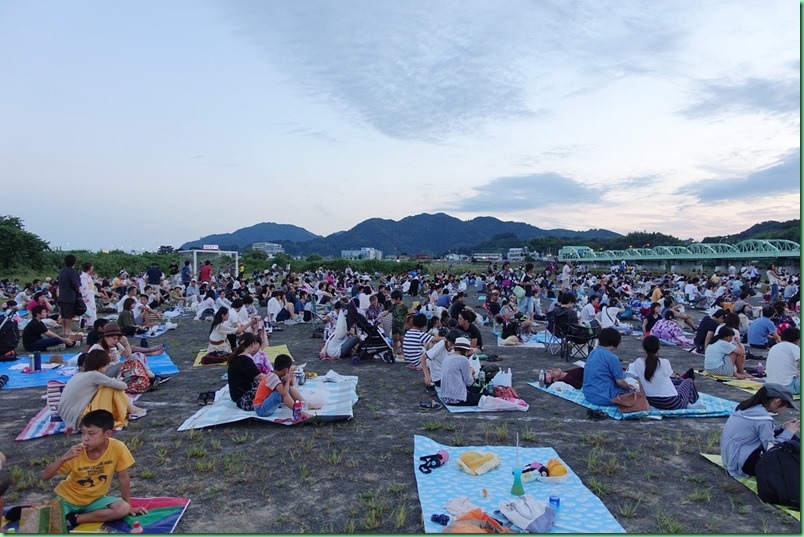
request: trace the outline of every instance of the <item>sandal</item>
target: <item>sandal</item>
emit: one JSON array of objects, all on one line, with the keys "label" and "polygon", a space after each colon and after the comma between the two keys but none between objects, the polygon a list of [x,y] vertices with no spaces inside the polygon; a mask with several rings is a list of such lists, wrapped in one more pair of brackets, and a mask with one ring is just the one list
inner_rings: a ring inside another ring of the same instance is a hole
[{"label": "sandal", "polygon": [[420,403],[420,408],[428,410],[439,410],[443,407],[439,402],[432,400],[421,400]]},{"label": "sandal", "polygon": [[203,406],[207,404],[209,396],[209,392],[201,392],[198,397],[197,402],[198,406]]},{"label": "sandal", "polygon": [[495,354],[491,354],[486,360],[486,361],[491,362],[497,362],[502,361],[502,358]]},{"label": "sandal", "polygon": [[130,414],[127,418],[131,421],[135,421],[147,415],[147,410],[144,410],[142,413],[138,414]]}]

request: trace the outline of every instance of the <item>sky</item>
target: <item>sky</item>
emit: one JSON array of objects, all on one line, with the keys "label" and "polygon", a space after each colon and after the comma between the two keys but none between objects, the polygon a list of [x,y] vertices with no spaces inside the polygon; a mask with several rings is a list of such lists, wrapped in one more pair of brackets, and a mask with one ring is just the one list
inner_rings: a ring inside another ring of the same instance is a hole
[{"label": "sky", "polygon": [[269,221],[297,225],[321,236],[347,229],[369,218],[400,219],[413,214],[443,212],[464,220],[486,215],[548,228],[654,231],[691,239],[741,231],[760,221],[800,218],[800,3],[796,0],[681,0],[672,2],[640,0],[434,0],[422,1],[168,0],[157,2],[0,0],[0,179],[4,198],[0,213],[15,216],[54,248],[152,250]]}]

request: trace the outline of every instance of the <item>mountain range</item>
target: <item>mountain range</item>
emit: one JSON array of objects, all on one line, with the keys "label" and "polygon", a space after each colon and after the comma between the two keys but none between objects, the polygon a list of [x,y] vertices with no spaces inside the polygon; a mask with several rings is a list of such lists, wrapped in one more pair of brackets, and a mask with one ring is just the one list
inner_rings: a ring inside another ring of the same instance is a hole
[{"label": "mountain range", "polygon": [[209,235],[183,244],[180,249],[199,248],[204,244],[217,244],[223,250],[245,250],[255,242],[264,241],[282,244],[286,252],[292,255],[307,255],[315,253],[324,256],[339,256],[342,250],[350,250],[369,247],[381,250],[384,255],[391,255],[425,253],[433,255],[441,255],[451,250],[470,248],[488,241],[500,234],[513,234],[524,243],[532,238],[553,236],[570,239],[607,239],[623,236],[617,233],[603,229],[592,229],[585,231],[575,231],[564,229],[543,229],[526,223],[500,220],[494,217],[484,216],[465,221],[443,213],[423,214],[406,217],[398,221],[388,219],[374,218],[363,221],[347,231],[341,231],[322,237],[295,225],[266,222],[227,233]]}]

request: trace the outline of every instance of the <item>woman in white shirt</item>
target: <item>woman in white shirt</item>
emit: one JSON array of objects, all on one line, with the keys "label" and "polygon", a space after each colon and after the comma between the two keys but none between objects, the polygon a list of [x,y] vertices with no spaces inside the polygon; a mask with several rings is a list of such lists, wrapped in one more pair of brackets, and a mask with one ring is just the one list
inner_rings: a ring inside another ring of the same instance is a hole
[{"label": "woman in white shirt", "polygon": [[770,304],[776,301],[778,297],[779,291],[779,276],[776,270],[775,264],[770,264],[766,273],[768,281],[770,288]]},{"label": "woman in white shirt", "polygon": [[658,357],[660,342],[656,336],[648,336],[644,338],[642,346],[646,356],[636,360],[629,366],[628,371],[639,378],[644,393],[649,403],[655,408],[663,410],[675,410],[687,408],[696,403],[699,397],[692,378],[681,379],[679,385],[674,384],[675,376],[669,360]]},{"label": "woman in white shirt", "polygon": [[624,310],[620,306],[618,301],[616,298],[612,298],[609,304],[602,306],[595,318],[600,325],[601,329],[610,328],[621,330],[620,324],[617,315]]},{"label": "woman in white shirt", "polygon": [[214,315],[209,335],[207,353],[232,354],[232,340],[236,341],[236,337],[246,331],[246,329],[255,325],[258,320],[256,317],[246,324],[238,324],[236,327],[227,322],[229,318],[229,309],[225,307],[221,307]]}]

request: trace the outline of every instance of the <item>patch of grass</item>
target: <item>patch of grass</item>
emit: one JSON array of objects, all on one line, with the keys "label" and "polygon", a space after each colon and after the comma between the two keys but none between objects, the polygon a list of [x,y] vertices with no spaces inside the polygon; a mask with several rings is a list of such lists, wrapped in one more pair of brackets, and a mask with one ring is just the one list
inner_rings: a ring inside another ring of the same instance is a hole
[{"label": "patch of grass", "polygon": [[593,477],[589,477],[587,484],[587,487],[596,495],[600,496],[609,493],[609,486],[605,483]]},{"label": "patch of grass", "polygon": [[647,481],[651,481],[659,476],[659,474],[655,472],[651,471],[649,471],[645,473],[645,478]]},{"label": "patch of grass", "polygon": [[242,444],[248,442],[252,437],[251,433],[247,431],[241,431],[231,435],[231,440],[236,444]]},{"label": "patch of grass", "polygon": [[402,528],[405,526],[407,515],[407,511],[404,505],[400,505],[396,512],[395,521],[395,526],[397,529]]},{"label": "patch of grass", "polygon": [[216,438],[214,438],[210,440],[210,447],[216,451],[221,449],[222,447],[220,439]]},{"label": "patch of grass", "polygon": [[637,516],[638,509],[641,503],[641,499],[634,502],[627,502],[619,507],[620,514],[624,517],[628,518],[632,518]]},{"label": "patch of grass", "polygon": [[608,443],[608,439],[603,435],[598,433],[594,434],[581,436],[580,441],[581,445],[587,446],[600,449]]},{"label": "patch of grass", "polygon": [[388,487],[388,492],[391,492],[395,494],[400,494],[405,490],[405,486],[401,483],[391,483]]},{"label": "patch of grass", "polygon": [[345,525],[343,531],[343,533],[350,534],[354,534],[356,530],[356,525],[354,519],[350,519]]},{"label": "patch of grass", "polygon": [[551,431],[556,432],[560,431],[564,429],[565,425],[563,422],[556,420],[552,420],[548,422],[548,427]]},{"label": "patch of grass", "polygon": [[314,449],[314,440],[311,438],[304,442],[302,446],[302,450],[306,453],[312,453]]},{"label": "patch of grass", "polygon": [[688,495],[682,499],[682,504],[694,502],[711,502],[711,494],[712,488],[710,487],[700,488],[696,487],[693,492]]},{"label": "patch of grass", "polygon": [[701,485],[709,481],[703,474],[695,474],[691,475],[682,477],[683,480],[691,482],[698,485]]},{"label": "patch of grass", "polygon": [[367,407],[369,410],[373,412],[377,412],[381,410],[382,408],[382,406],[378,404],[375,404],[371,403],[373,404],[368,404]]},{"label": "patch of grass", "polygon": [[202,458],[206,457],[207,453],[206,448],[202,445],[194,445],[189,448],[186,453],[187,458]]},{"label": "patch of grass", "polygon": [[156,472],[152,470],[148,469],[144,469],[138,473],[138,477],[142,479],[151,479],[155,477],[156,476]]},{"label": "patch of grass", "polygon": [[191,466],[192,471],[200,473],[208,473],[215,472],[217,465],[214,459],[208,460],[199,460],[194,462]]},{"label": "patch of grass", "polygon": [[657,533],[684,533],[685,529],[683,524],[665,513],[659,508],[656,513],[657,527]]},{"label": "patch of grass", "polygon": [[133,452],[135,451],[143,445],[144,441],[140,435],[134,435],[126,439],[125,443],[129,450]]},{"label": "patch of grass", "polygon": [[520,432],[520,438],[524,441],[532,442],[537,440],[537,435],[535,431],[526,426],[524,430]]},{"label": "patch of grass", "polygon": [[682,435],[680,431],[676,431],[673,439],[671,443],[673,447],[675,455],[679,455],[684,444],[685,444],[686,438]]},{"label": "patch of grass", "polygon": [[300,478],[303,480],[307,480],[312,478],[313,474],[309,469],[306,464],[307,463],[303,463],[299,468],[300,474]]},{"label": "patch of grass", "polygon": [[422,422],[422,426],[425,431],[436,431],[440,430],[444,428],[444,422],[437,420],[430,420]]},{"label": "patch of grass", "polygon": [[509,431],[507,422],[503,422],[498,424],[493,427],[496,437],[498,441],[505,441],[508,439],[508,435]]},{"label": "patch of grass", "polygon": [[462,428],[460,431],[455,431],[453,435],[452,441],[452,445],[456,447],[460,447],[466,445],[464,438],[464,432]]},{"label": "patch of grass", "polygon": [[186,434],[186,438],[191,441],[196,441],[201,439],[203,435],[203,433],[201,429],[190,429]]},{"label": "patch of grass", "polygon": [[55,455],[50,456],[46,455],[41,457],[33,457],[28,460],[28,464],[31,466],[46,466],[57,459],[59,456]]},{"label": "patch of grass", "polygon": [[636,460],[640,455],[640,451],[636,450],[632,450],[628,447],[625,447],[625,453],[626,457],[630,460]]},{"label": "patch of grass", "polygon": [[326,463],[332,466],[336,466],[341,463],[342,457],[342,452],[336,449],[327,454],[324,459]]}]

